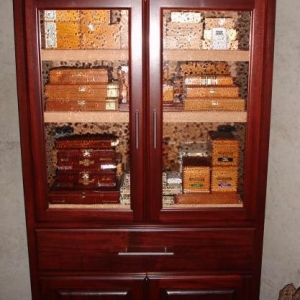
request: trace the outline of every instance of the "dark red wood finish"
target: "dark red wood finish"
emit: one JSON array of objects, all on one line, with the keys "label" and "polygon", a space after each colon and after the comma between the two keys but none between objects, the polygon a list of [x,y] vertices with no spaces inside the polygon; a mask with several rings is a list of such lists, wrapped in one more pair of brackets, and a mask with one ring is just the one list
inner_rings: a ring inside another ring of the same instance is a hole
[{"label": "dark red wood finish", "polygon": [[[154,300],[158,299],[259,300],[259,291],[264,219],[271,98],[275,5],[275,0],[115,0],[14,0],[15,36],[19,106],[24,188],[33,300],[80,299],[139,299]],[[38,9],[73,9],[78,8],[129,8],[131,20],[130,59],[131,74],[130,147],[132,208],[123,210],[59,209],[49,208],[45,152],[45,139],[42,100],[41,66],[39,48]],[[246,10],[252,12],[251,56],[249,78],[248,113],[245,168],[245,195],[243,208],[171,209],[162,209],[161,192],[162,124],[161,99],[161,75],[162,51],[160,43],[160,20],[162,8],[230,10]],[[154,148],[154,111],[157,119],[157,140]]]}]

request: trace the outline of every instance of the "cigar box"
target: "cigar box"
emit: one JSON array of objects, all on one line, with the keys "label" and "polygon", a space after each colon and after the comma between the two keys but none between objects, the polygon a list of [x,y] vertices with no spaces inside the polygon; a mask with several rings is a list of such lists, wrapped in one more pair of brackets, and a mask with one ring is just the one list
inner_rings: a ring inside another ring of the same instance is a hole
[{"label": "cigar box", "polygon": [[233,166],[232,167],[228,166],[212,166],[211,185],[211,191],[214,192],[236,192],[237,190],[238,172],[238,168]]},{"label": "cigar box", "polygon": [[89,84],[91,85],[83,84],[47,84],[45,87],[45,95],[46,99],[55,100],[83,100],[88,101],[92,100],[105,101],[107,96],[107,84],[103,83],[104,84]]},{"label": "cigar box", "polygon": [[213,97],[214,98],[238,98],[239,96],[239,87],[237,86],[231,85],[233,86],[187,86],[186,91],[186,96],[189,98],[198,97],[209,98]]},{"label": "cigar box", "polygon": [[79,10],[46,10],[44,14],[44,40],[45,48],[47,49],[51,48],[56,49],[80,49],[80,12]]},{"label": "cigar box", "polygon": [[121,162],[121,156],[112,149],[103,150],[87,149],[69,149],[65,150],[57,150],[57,170],[77,170],[79,171],[84,170],[115,170],[117,167],[117,163]]},{"label": "cigar box", "polygon": [[205,18],[205,29],[207,30],[215,28],[219,28],[232,29],[235,27],[235,22],[233,18]]},{"label": "cigar box", "polygon": [[84,149],[82,150],[91,149],[111,149],[115,147],[119,144],[119,138],[112,134],[88,134],[86,135],[74,135],[63,137],[56,139],[56,149]]},{"label": "cigar box", "polygon": [[186,98],[184,101],[184,110],[187,111],[244,111],[245,109],[245,100],[241,98],[210,98],[212,99],[206,98]]},{"label": "cigar box", "polygon": [[50,84],[91,84],[108,83],[108,72],[106,68],[89,68],[91,69],[83,68],[57,68],[49,70],[49,80]]},{"label": "cigar box", "polygon": [[108,99],[99,101],[89,100],[65,100],[47,99],[46,102],[45,109],[48,111],[114,111],[118,110],[119,102],[118,98],[114,99],[110,98]]},{"label": "cigar box", "polygon": [[209,132],[209,145],[211,153],[212,161],[212,166],[237,166],[239,159],[239,143],[236,137],[231,133]]},{"label": "cigar box", "polygon": [[192,86],[213,86],[217,85],[226,86],[230,86],[234,84],[233,79],[231,76],[227,75],[216,75],[206,74],[208,75],[194,76],[186,76],[184,80],[185,85],[187,86],[191,85]]},{"label": "cigar box", "polygon": [[203,24],[202,22],[196,23],[192,23],[174,22],[168,22],[166,28],[166,35],[169,36],[184,36],[188,38],[192,37],[190,36],[194,36],[201,40],[203,33]]},{"label": "cigar box", "polygon": [[120,28],[120,24],[106,24],[88,23],[86,24],[81,24],[80,28],[81,36],[81,48],[84,49],[120,49],[121,47]]},{"label": "cigar box", "polygon": [[210,163],[208,157],[183,157],[182,162],[183,184],[183,192],[185,193],[206,192],[210,192]]},{"label": "cigar box", "polygon": [[202,14],[200,12],[178,11],[174,11],[172,12],[171,13],[171,20],[172,22],[187,23],[197,23],[201,22],[202,18]]},{"label": "cigar box", "polygon": [[117,184],[116,172],[109,170],[102,171],[88,170],[79,172],[72,170],[57,170],[56,177],[56,181],[59,183],[60,187],[72,188],[76,189],[81,188],[91,189],[103,187],[115,187]]},{"label": "cigar box", "polygon": [[56,181],[49,192],[49,202],[53,204],[114,204],[120,202],[120,192],[118,187],[103,187],[95,189],[91,189],[79,188],[75,189],[62,186],[57,182]]},{"label": "cigar box", "polygon": [[107,9],[101,9],[103,10],[96,9],[98,10],[81,10],[80,13],[80,20],[82,24],[87,24],[91,23],[100,24],[108,24],[110,23],[111,15],[111,11]]},{"label": "cigar box", "polygon": [[174,89],[173,85],[169,84],[163,84],[163,101],[167,101],[168,102],[173,101],[174,97]]}]

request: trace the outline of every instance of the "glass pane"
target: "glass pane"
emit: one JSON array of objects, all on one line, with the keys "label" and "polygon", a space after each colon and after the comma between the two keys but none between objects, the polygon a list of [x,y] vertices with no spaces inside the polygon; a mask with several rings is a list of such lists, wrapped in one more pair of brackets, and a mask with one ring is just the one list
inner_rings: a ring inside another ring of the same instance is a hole
[{"label": "glass pane", "polygon": [[220,11],[176,10],[164,9],[162,15],[163,60],[162,67],[163,147],[163,207],[239,207],[243,207],[244,157],[247,110],[249,55],[251,13],[247,11]]},{"label": "glass pane", "polygon": [[42,93],[43,97],[46,145],[47,177],[48,182],[50,207],[67,208],[130,208],[129,163],[129,103],[130,99],[129,84],[129,78],[130,66],[128,50],[129,29],[129,10],[115,10],[103,9],[101,10],[50,10],[40,11],[41,52],[43,88]]}]

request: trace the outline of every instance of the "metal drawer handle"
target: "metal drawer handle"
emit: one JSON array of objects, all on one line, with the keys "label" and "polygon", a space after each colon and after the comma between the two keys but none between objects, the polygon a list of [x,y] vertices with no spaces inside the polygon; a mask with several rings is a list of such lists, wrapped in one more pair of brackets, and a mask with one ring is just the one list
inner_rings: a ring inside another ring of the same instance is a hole
[{"label": "metal drawer handle", "polygon": [[129,249],[129,252],[127,247],[125,252],[119,252],[118,255],[123,256],[173,256],[174,254],[174,252],[169,252],[165,246],[164,251],[130,251]]}]

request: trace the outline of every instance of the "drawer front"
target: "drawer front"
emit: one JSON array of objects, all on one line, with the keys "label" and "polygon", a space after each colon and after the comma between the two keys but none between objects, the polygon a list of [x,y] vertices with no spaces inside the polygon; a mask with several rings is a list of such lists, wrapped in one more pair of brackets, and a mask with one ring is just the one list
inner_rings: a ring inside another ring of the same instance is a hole
[{"label": "drawer front", "polygon": [[137,272],[174,271],[223,271],[234,270],[251,272],[253,263],[254,229],[236,229],[228,230],[208,229],[204,230],[194,229],[155,230],[143,229],[137,230],[37,230],[38,267],[42,271],[104,271]]}]

